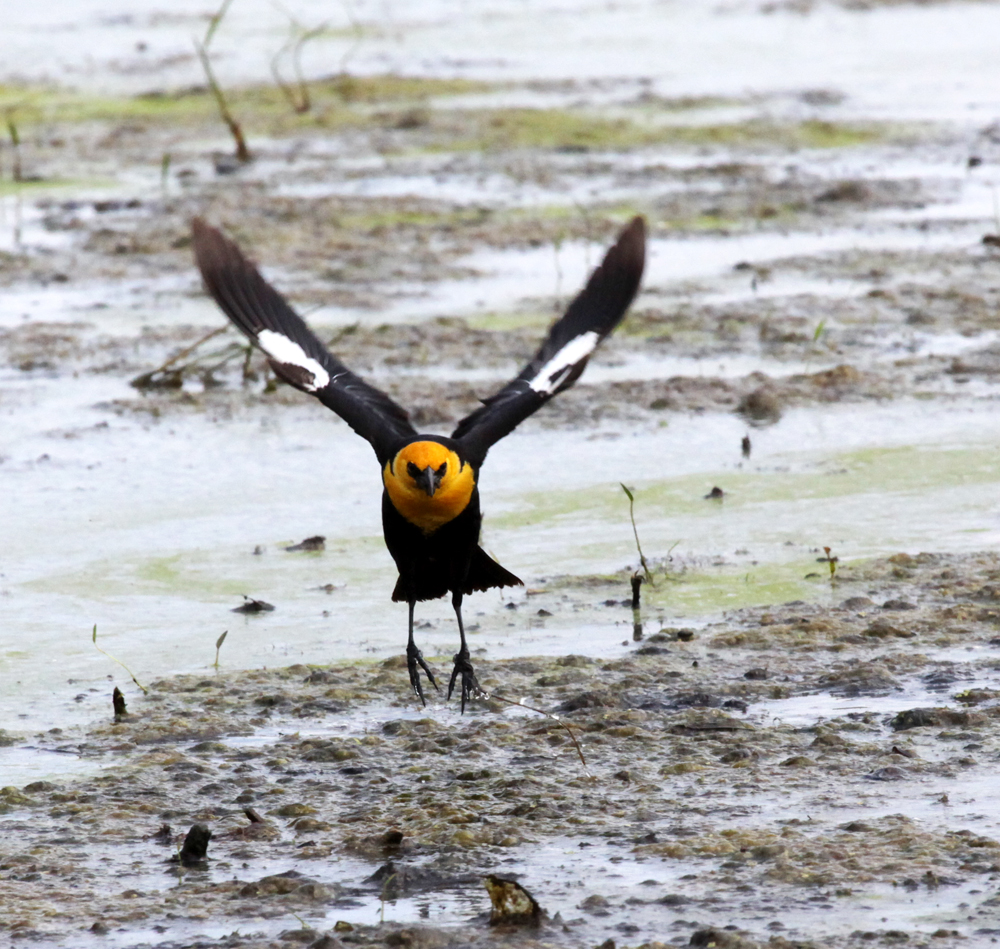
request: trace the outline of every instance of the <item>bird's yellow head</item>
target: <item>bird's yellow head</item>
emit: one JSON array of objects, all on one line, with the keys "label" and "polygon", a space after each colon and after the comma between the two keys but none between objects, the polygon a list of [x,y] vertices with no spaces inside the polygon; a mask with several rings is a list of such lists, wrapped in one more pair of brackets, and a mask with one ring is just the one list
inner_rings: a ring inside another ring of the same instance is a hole
[{"label": "bird's yellow head", "polygon": [[420,441],[405,445],[384,467],[383,480],[393,506],[408,520],[428,535],[458,516],[469,504],[475,485],[475,478],[471,465],[464,463],[454,451],[437,442]]}]

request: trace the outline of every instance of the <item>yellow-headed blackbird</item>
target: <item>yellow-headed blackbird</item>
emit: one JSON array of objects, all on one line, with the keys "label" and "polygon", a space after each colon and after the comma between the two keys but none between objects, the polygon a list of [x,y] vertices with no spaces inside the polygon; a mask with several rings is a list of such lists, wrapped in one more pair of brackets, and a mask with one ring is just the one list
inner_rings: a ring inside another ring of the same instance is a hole
[{"label": "yellow-headed blackbird", "polygon": [[269,285],[233,242],[198,218],[193,223],[195,256],[207,289],[230,319],[268,358],[273,371],[287,383],[318,398],[372,444],[380,466],[384,488],[382,510],[385,541],[400,573],[391,599],[406,602],[409,608],[408,669],[412,689],[424,701],[419,669],[437,689],[435,677],[413,640],[414,603],[451,594],[461,640],[448,688],[449,699],[460,675],[462,710],[471,694],[482,694],[470,660],[461,613],[463,595],[492,588],[519,585],[523,582],[490,558],[479,545],[481,522],[478,477],[489,448],[557,393],[571,386],[580,376],[593,350],[620,322],[637,291],[645,262],[645,222],[638,216],[629,223],[563,316],[553,325],[542,347],[520,374],[459,423],[450,437],[420,434],[412,426],[405,411],[389,397],[354,374],[321,343],[279,293]]}]

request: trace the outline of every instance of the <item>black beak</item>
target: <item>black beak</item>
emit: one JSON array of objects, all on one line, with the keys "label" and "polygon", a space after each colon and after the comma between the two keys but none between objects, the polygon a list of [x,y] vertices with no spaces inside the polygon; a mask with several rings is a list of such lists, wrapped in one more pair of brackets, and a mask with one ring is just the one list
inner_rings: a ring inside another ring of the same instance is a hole
[{"label": "black beak", "polygon": [[433,467],[429,466],[421,471],[420,476],[417,480],[418,486],[427,493],[429,497],[433,497],[439,484],[439,479]]}]

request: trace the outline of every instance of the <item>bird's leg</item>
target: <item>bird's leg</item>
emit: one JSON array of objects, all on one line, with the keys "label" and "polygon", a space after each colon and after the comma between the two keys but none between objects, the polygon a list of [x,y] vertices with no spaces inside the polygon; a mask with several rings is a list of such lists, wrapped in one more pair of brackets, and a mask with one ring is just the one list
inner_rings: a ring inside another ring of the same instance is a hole
[{"label": "bird's leg", "polygon": [[420,698],[425,707],[426,703],[420,680],[420,669],[422,669],[433,686],[438,690],[438,686],[432,672],[415,643],[413,634],[414,626],[414,615],[415,601],[411,600],[408,602],[409,612],[409,633],[407,649],[407,660],[409,676],[412,689]]},{"label": "bird's leg", "polygon": [[464,631],[461,609],[463,594],[457,591],[453,593],[452,604],[455,610],[460,634],[460,650],[454,657],[454,666],[449,685],[448,698],[450,700],[458,676],[461,675],[461,709],[464,714],[466,703],[473,695],[485,695],[484,691],[476,679],[472,665]]}]

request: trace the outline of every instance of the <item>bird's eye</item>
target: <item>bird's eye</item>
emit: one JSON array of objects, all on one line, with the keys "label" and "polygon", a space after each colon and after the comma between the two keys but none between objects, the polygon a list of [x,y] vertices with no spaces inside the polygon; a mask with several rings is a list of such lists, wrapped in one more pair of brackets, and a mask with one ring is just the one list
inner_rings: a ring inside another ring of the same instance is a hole
[{"label": "bird's eye", "polygon": [[439,479],[443,479],[446,474],[447,470],[447,462],[445,462],[437,469],[436,474]]},{"label": "bird's eye", "polygon": [[419,468],[416,464],[412,462],[407,462],[407,471],[410,477],[417,480],[420,476],[421,472]]}]

